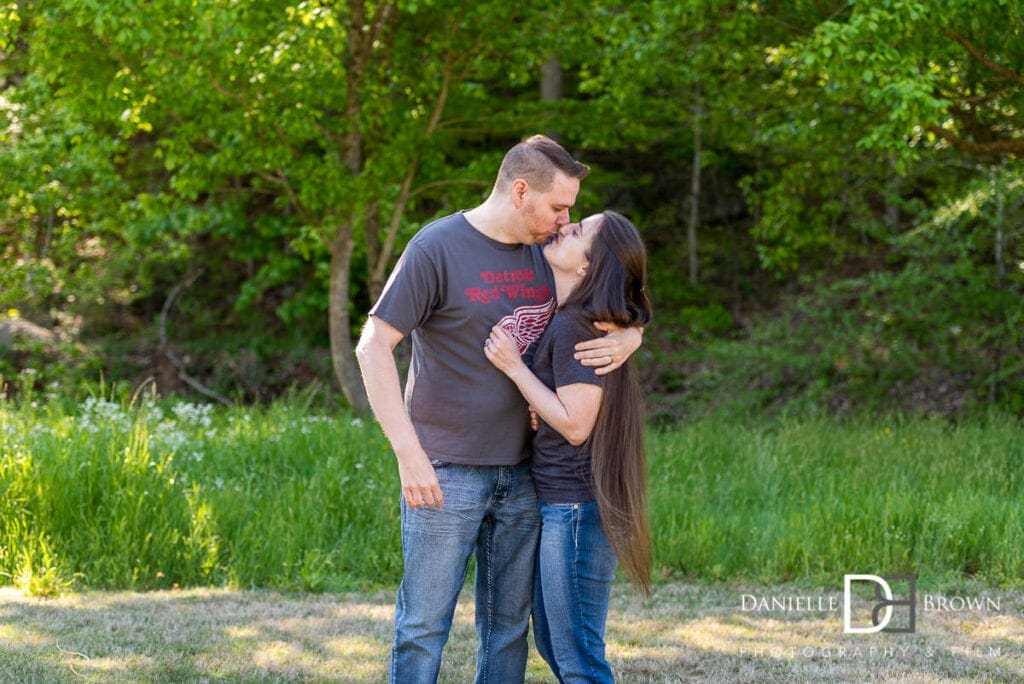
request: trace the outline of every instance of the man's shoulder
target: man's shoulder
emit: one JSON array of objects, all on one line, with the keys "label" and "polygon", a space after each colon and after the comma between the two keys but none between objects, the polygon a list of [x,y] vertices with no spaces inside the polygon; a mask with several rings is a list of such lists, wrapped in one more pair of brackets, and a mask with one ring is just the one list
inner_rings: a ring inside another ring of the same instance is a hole
[{"label": "man's shoulder", "polygon": [[409,244],[415,244],[422,247],[427,247],[439,244],[443,244],[447,241],[452,239],[454,235],[463,231],[470,226],[460,211],[436,219],[427,224],[414,235]]}]

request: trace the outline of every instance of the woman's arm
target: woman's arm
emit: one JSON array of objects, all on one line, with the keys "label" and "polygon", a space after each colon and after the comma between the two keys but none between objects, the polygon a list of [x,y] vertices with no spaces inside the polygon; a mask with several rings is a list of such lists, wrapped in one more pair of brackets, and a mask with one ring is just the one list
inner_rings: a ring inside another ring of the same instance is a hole
[{"label": "woman's arm", "polygon": [[554,392],[543,384],[523,362],[515,342],[510,334],[500,326],[494,326],[484,348],[485,355],[495,366],[509,377],[541,418],[573,445],[580,445],[588,439],[596,421],[601,402],[602,386],[585,383],[575,383],[559,387]]}]

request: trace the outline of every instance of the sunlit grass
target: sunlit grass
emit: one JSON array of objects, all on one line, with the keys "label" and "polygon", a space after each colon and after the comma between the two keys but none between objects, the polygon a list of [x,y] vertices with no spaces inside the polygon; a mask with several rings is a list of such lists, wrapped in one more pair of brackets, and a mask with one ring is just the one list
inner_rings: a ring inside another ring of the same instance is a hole
[{"label": "sunlit grass", "polygon": [[127,407],[104,399],[90,399],[66,410],[59,402],[39,407],[0,405],[0,572],[6,580],[38,595],[57,594],[73,581],[79,586],[150,589],[192,586],[282,587],[319,591],[390,582],[397,574],[400,555],[397,533],[397,499],[387,496],[397,488],[397,475],[377,427],[347,415],[314,416],[295,406],[278,405],[262,410],[222,410],[185,402],[140,402]]},{"label": "sunlit grass", "polygon": [[[174,400],[113,401],[96,397],[78,403],[0,404],[0,581],[37,596],[57,595],[71,588],[165,589],[204,586],[330,591],[396,586],[401,572],[397,475],[393,457],[377,425],[348,414],[314,415],[296,403],[228,409]],[[915,573],[925,585],[946,585],[974,577],[995,586],[1015,587],[1024,580],[1024,431],[1017,419],[999,416],[960,424],[903,418],[845,422],[823,419],[729,422],[717,417],[648,433],[650,497],[657,577],[706,581],[792,581],[831,585],[847,573]]]},{"label": "sunlit grass", "polygon": [[[360,594],[284,594],[275,592],[210,589],[166,590],[141,593],[82,592],[49,599],[32,598],[12,589],[0,590],[0,613],[3,617],[0,681],[70,682],[91,679],[107,682],[162,681],[313,681],[376,682],[384,679],[393,623],[394,590]],[[614,587],[607,634],[609,660],[620,682],[711,681],[765,682],[898,680],[903,681],[1020,681],[1024,676],[1024,593],[998,591],[1002,612],[928,614],[912,635],[844,635],[839,615],[815,613],[765,615],[740,611],[742,592],[784,595],[807,589],[791,585],[749,586],[662,584],[645,600],[621,582]],[[467,591],[459,604],[441,675],[441,682],[465,682],[473,679],[477,641],[473,626],[472,596]],[[528,682],[553,682],[550,672],[535,651],[530,651]]]}]

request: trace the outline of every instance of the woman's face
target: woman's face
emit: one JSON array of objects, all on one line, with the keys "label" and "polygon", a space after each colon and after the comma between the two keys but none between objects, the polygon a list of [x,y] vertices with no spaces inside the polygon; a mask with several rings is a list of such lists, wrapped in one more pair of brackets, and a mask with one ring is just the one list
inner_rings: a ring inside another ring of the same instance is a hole
[{"label": "woman's face", "polygon": [[550,266],[554,269],[581,275],[589,263],[587,256],[595,234],[600,230],[602,219],[600,213],[586,217],[578,223],[570,223],[562,227],[557,234],[544,248],[544,254]]}]

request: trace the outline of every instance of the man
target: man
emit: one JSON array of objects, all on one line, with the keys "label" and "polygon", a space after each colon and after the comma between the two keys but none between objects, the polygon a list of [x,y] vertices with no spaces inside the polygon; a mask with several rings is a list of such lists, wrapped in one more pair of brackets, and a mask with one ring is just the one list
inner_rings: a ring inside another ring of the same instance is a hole
[{"label": "man", "polygon": [[[517,388],[484,357],[483,344],[496,321],[512,332],[522,352],[540,335],[555,309],[553,279],[540,247],[569,222],[569,211],[589,170],[549,137],[534,136],[513,147],[505,156],[489,197],[476,208],[439,219],[422,229],[410,242],[371,313],[356,350],[370,403],[396,454],[403,495],[401,514],[404,572],[396,603],[396,629],[389,669],[391,682],[435,682],[471,554],[476,556],[476,623],[478,635],[477,682],[505,683],[524,680],[536,542],[539,526],[536,498],[526,462],[529,412]],[[629,328],[580,345],[578,355],[585,364],[612,371],[640,345],[641,331]],[[412,358],[404,403],[393,349],[405,336],[412,334]]]}]

